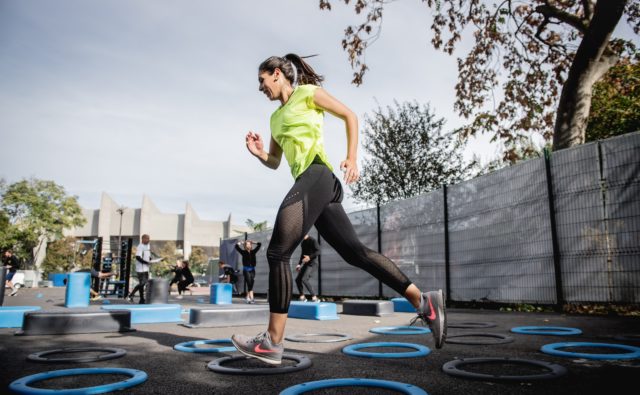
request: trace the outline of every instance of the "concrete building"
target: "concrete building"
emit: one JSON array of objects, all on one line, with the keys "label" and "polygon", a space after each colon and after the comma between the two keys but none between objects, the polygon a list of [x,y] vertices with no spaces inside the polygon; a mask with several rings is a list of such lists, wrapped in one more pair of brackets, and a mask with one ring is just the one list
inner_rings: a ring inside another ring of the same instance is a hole
[{"label": "concrete building", "polygon": [[232,224],[231,213],[226,221],[201,220],[190,204],[186,203],[184,214],[162,213],[148,196],[143,195],[141,208],[123,208],[107,194],[102,192],[100,209],[82,209],[87,221],[84,226],[70,230],[67,235],[83,239],[103,237],[103,253],[115,252],[119,236],[125,239],[130,237],[134,239],[134,245],[138,243],[141,234],[149,234],[153,242],[175,242],[177,250],[181,250],[186,259],[190,256],[192,248],[197,246],[205,249],[210,256],[215,255],[220,245],[220,240],[241,235],[252,231],[251,227]]}]

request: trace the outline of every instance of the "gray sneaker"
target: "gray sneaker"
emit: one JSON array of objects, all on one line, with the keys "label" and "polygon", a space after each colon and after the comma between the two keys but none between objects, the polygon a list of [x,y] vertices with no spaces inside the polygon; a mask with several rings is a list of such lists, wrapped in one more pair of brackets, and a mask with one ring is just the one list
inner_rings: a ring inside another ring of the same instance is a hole
[{"label": "gray sneaker", "polygon": [[250,357],[256,358],[266,363],[274,365],[280,365],[282,360],[283,350],[283,344],[281,343],[277,345],[273,344],[271,340],[268,332],[263,332],[254,337],[252,337],[241,335],[233,335],[230,339],[239,352]]},{"label": "gray sneaker", "polygon": [[431,291],[422,294],[418,316],[427,323],[431,330],[435,341],[435,345],[438,349],[442,348],[446,339],[447,325],[443,293],[441,289],[437,291]]}]

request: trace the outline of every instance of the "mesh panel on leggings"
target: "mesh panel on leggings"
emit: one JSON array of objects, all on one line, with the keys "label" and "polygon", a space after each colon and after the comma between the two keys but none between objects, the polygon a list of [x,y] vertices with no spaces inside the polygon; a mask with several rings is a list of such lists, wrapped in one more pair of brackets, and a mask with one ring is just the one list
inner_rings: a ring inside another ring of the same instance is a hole
[{"label": "mesh panel on leggings", "polygon": [[[381,226],[382,253],[396,263],[401,270],[423,291],[438,289],[445,289],[444,242],[444,212],[443,191],[439,190],[416,197],[388,203],[380,208]],[[396,292],[384,285],[383,292],[384,296],[393,297],[398,296]]]},{"label": "mesh panel on leggings", "polygon": [[597,142],[555,152],[550,159],[552,174],[553,189],[557,234],[562,276],[564,297],[566,301],[607,301],[609,293],[606,266],[606,238],[603,217],[602,196],[598,158],[598,149]]},{"label": "mesh panel on leggings", "polygon": [[640,303],[640,133],[634,133],[602,141],[603,171],[606,187],[607,247],[611,255],[611,259],[607,264],[607,269],[611,286],[611,302]]},{"label": "mesh panel on leggings", "polygon": [[[324,239],[321,241],[322,247],[322,294],[327,295],[354,296],[378,296],[378,280],[373,277],[369,274],[361,269],[350,265],[344,261],[332,247]],[[363,244],[377,252],[377,214],[376,209],[369,209],[348,214],[349,218],[353,225],[358,237]]]},{"label": "mesh panel on leggings", "polygon": [[503,302],[554,302],[555,292],[552,244],[549,228],[549,215],[545,174],[543,158],[527,161],[451,187],[448,192],[451,290],[452,299],[461,301],[484,300]]},{"label": "mesh panel on leggings", "polygon": [[[290,264],[290,259],[291,255],[302,239],[304,230],[304,204],[302,200],[298,200],[280,209],[276,222],[274,232],[279,238],[275,246],[269,245],[267,253],[267,258],[269,262],[269,301],[272,312],[286,312],[288,308],[292,293],[292,274]],[[280,285],[280,289],[276,286],[276,284]],[[292,197],[288,197],[285,201],[289,199]]]}]

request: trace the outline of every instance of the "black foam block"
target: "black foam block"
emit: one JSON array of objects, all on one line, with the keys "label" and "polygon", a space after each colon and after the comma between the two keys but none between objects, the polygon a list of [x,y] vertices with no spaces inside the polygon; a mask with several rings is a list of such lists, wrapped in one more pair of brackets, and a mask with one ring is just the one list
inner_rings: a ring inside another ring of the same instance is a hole
[{"label": "black foam block", "polygon": [[188,327],[222,327],[248,325],[259,325],[268,323],[269,317],[269,309],[267,305],[232,305],[213,305],[206,307],[194,307],[190,309],[189,319],[189,323],[184,325]]},{"label": "black foam block", "polygon": [[114,332],[125,332],[132,331],[131,324],[131,313],[127,310],[111,310],[111,311],[83,309],[83,310],[74,309],[73,310],[38,311],[25,313],[22,328],[15,335],[41,335],[95,333]]},{"label": "black foam block", "polygon": [[373,300],[347,300],[343,302],[343,314],[373,316],[383,316],[392,315],[394,312],[394,305],[391,301]]}]

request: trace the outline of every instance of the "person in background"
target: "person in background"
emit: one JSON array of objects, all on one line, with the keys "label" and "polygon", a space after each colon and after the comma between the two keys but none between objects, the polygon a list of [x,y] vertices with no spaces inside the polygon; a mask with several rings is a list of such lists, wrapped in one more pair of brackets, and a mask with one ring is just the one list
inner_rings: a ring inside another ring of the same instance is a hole
[{"label": "person in background", "polygon": [[225,264],[223,261],[219,261],[219,268],[222,273],[219,277],[220,283],[229,283],[233,284],[234,288],[238,280],[237,274],[235,269],[229,265]]},{"label": "person in background", "polygon": [[[91,278],[104,279],[116,275],[112,272],[99,272],[93,268],[88,269],[83,269],[75,271],[77,273],[84,273],[82,272],[90,273]],[[90,288],[90,297],[92,301],[96,301],[102,299],[102,296],[92,288]],[[66,285],[66,278],[64,282]]]},{"label": "person in background", "polygon": [[15,296],[18,292],[19,287],[14,287],[12,280],[15,274],[20,266],[20,262],[18,258],[14,255],[12,249],[7,249],[4,254],[2,260],[3,265],[9,269],[6,275],[5,282],[6,286],[10,288],[11,290],[10,296]]},{"label": "person in background", "polygon": [[133,297],[137,291],[140,294],[139,304],[145,304],[145,287],[149,278],[149,270],[152,258],[151,257],[152,255],[150,247],[150,236],[144,233],[141,237],[141,243],[137,246],[135,260],[136,258],[136,276],[138,279],[138,283],[126,298],[129,302],[133,302]]},{"label": "person in background", "polygon": [[[260,242],[256,243],[256,247],[252,248],[253,243],[250,239],[243,242],[239,242],[235,245],[235,249],[241,254],[243,265],[243,275],[247,290],[246,303],[252,304],[255,303],[253,290],[255,277],[256,255],[261,246]],[[243,249],[239,246],[245,247]]]},{"label": "person in background", "polygon": [[179,295],[178,295],[177,299],[183,299],[182,293],[188,289],[186,288],[194,282],[194,277],[191,271],[190,272],[189,264],[188,260],[183,260],[182,263],[180,273],[182,278],[178,282],[178,291]]},{"label": "person in background", "polygon": [[182,259],[178,259],[174,268],[171,270],[174,274],[174,276],[170,283],[169,288],[170,286],[170,289],[173,284],[177,284],[182,278]]},{"label": "person in background", "polygon": [[312,285],[309,280],[312,276],[316,266],[317,258],[320,254],[320,248],[317,241],[312,237],[306,234],[301,244],[301,254],[298,265],[296,267],[296,271],[298,271],[295,281],[300,295],[298,300],[306,302],[307,300],[304,294],[303,284],[312,297],[312,302],[318,302],[320,301],[317,296]]}]

